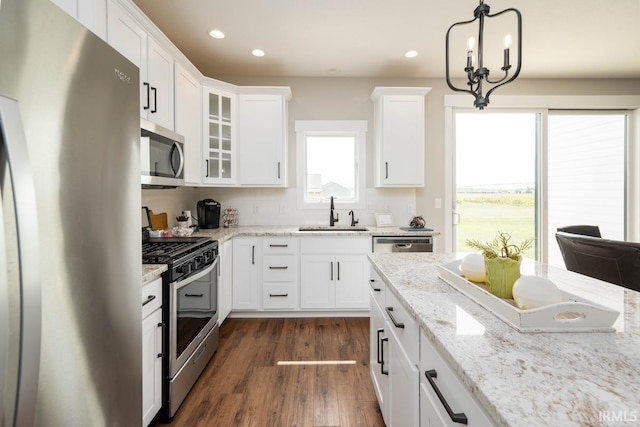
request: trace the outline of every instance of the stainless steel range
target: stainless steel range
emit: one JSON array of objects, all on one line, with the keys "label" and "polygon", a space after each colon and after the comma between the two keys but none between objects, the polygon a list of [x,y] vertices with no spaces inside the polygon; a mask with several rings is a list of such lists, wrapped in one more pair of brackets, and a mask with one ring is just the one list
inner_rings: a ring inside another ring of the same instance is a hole
[{"label": "stainless steel range", "polygon": [[166,326],[164,335],[163,406],[160,416],[163,420],[171,420],[203,370],[217,349],[219,340],[217,298],[218,262],[218,242],[209,238],[189,237],[173,238],[151,238],[143,241],[143,264],[167,264],[169,270],[163,274],[163,321]]}]

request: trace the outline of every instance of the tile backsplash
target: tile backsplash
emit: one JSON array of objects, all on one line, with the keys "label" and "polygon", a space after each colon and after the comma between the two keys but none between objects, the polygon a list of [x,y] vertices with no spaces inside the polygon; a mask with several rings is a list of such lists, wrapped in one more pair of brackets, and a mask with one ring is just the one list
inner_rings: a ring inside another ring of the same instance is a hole
[{"label": "tile backsplash", "polygon": [[[175,189],[149,190],[142,190],[142,206],[146,206],[155,213],[167,212],[170,226],[175,226],[175,217],[185,210],[191,210],[193,216],[197,217],[196,205],[199,200],[210,198],[221,203],[222,208],[236,208],[239,213],[239,225],[255,226],[266,225],[328,225],[328,209],[297,209],[296,188],[273,189],[269,188],[210,188],[180,187]],[[354,209],[355,218],[359,220],[359,225],[375,225],[375,213],[392,213],[395,225],[407,225],[411,217],[415,215],[416,199],[415,189],[385,189],[367,188],[365,196],[366,209]],[[349,225],[350,218],[348,215],[349,209],[336,209],[340,219],[339,225]]]}]

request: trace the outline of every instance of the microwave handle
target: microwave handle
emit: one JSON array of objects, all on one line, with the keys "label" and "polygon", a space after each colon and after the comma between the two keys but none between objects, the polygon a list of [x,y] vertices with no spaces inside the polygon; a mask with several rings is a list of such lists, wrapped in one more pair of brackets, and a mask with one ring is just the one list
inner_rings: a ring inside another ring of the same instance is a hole
[{"label": "microwave handle", "polygon": [[181,145],[176,142],[177,143],[174,143],[170,153],[170,158],[172,159],[175,151],[177,151],[179,156],[180,162],[177,170],[174,168],[172,160],[170,163],[171,168],[173,172],[176,177],[179,177],[183,170],[184,166],[184,154],[180,146]]}]

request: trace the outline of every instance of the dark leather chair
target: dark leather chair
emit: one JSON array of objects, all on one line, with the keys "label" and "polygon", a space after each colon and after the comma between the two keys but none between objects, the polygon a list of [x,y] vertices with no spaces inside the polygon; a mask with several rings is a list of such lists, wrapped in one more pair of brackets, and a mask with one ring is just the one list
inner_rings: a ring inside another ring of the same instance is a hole
[{"label": "dark leather chair", "polygon": [[640,291],[640,243],[618,241],[557,231],[556,236],[567,270],[572,271],[637,291]]},{"label": "dark leather chair", "polygon": [[581,235],[596,237],[602,237],[598,226],[588,225],[573,225],[569,226],[557,228],[557,231]]}]

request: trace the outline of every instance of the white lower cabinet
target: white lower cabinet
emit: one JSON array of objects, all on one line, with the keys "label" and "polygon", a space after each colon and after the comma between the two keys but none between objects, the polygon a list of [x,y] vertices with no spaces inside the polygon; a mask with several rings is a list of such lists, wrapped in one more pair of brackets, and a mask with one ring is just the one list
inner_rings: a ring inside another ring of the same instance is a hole
[{"label": "white lower cabinet", "polygon": [[142,324],[142,380],[143,426],[147,426],[161,409],[162,401],[162,360],[163,355],[162,336],[162,279],[160,278],[142,287],[142,311],[143,315]]},{"label": "white lower cabinet", "polygon": [[295,238],[263,238],[262,247],[262,302],[264,310],[291,310],[299,308],[298,298],[299,280],[299,240]]},{"label": "white lower cabinet", "polygon": [[219,246],[219,258],[220,256],[218,275],[218,302],[219,318],[218,322],[220,326],[232,310],[233,265],[233,240],[227,240]]},{"label": "white lower cabinet", "polygon": [[445,426],[450,427],[465,425],[472,427],[489,427],[495,425],[490,420],[488,416],[445,360],[440,355],[426,335],[421,332],[420,337],[420,407],[421,427]]},{"label": "white lower cabinet", "polygon": [[233,238],[233,299],[232,307],[236,310],[256,310],[261,308],[262,291],[261,290],[262,273],[261,268],[262,260],[261,239],[257,238]]},{"label": "white lower cabinet", "polygon": [[382,352],[385,356],[383,360],[387,368],[389,378],[388,382],[387,425],[391,427],[419,427],[419,372],[418,368],[419,356],[419,328],[416,321],[399,302],[395,295],[387,289],[385,296],[384,312],[385,316],[385,341],[382,346]]},{"label": "white lower cabinet", "polygon": [[419,391],[420,381],[418,365],[419,359],[419,328],[417,323],[400,303],[394,294],[387,289],[385,284],[371,267],[367,283],[370,291],[370,373],[374,388],[385,423],[388,427],[420,427],[420,408]]},{"label": "white lower cabinet", "polygon": [[388,426],[393,427],[417,427],[420,425],[419,420],[419,372],[416,363],[409,358],[402,347],[398,339],[392,331],[388,336],[389,383],[388,388],[388,410],[389,414],[388,419]]},{"label": "white lower cabinet", "polygon": [[370,237],[364,238],[353,238],[332,237],[328,238],[301,238],[301,267],[300,304],[302,309],[366,309],[369,305],[367,278],[368,274],[368,263],[366,255],[370,250]]},{"label": "white lower cabinet", "polygon": [[388,424],[387,396],[388,392],[388,367],[384,365],[383,343],[388,342],[388,338],[385,338],[388,331],[385,324],[386,319],[383,311],[377,302],[373,292],[370,297],[371,308],[370,313],[370,373],[374,389],[384,420]]}]

